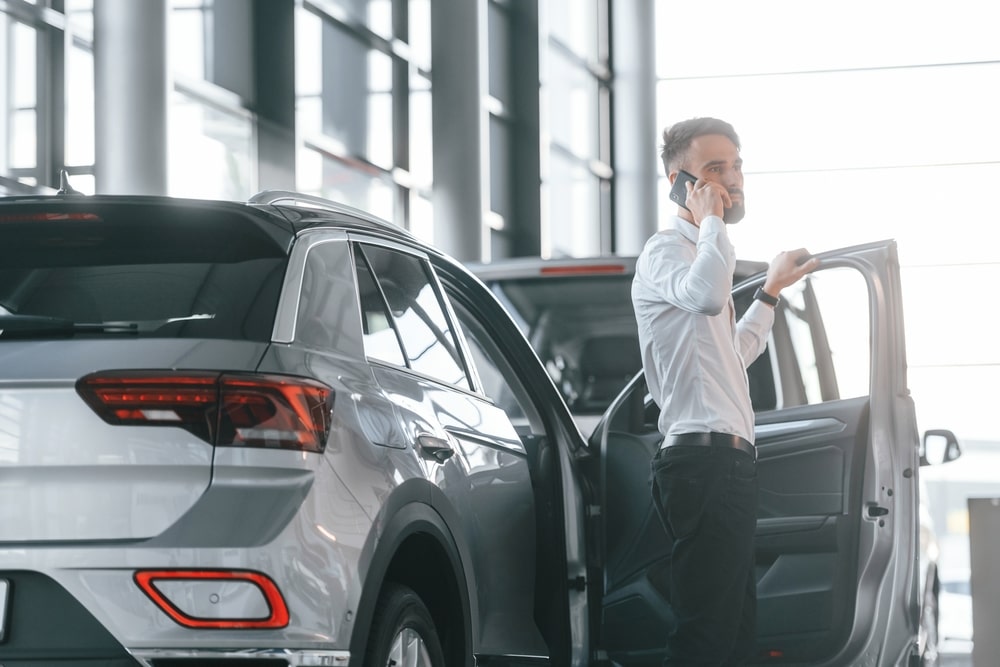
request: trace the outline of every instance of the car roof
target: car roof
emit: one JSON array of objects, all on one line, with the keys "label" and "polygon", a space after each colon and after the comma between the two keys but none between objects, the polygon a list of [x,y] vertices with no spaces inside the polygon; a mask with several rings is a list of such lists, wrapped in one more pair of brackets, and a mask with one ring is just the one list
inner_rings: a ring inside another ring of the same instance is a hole
[{"label": "car roof", "polygon": [[[405,229],[350,206],[308,195],[286,191],[262,191],[245,202],[226,200],[183,198],[154,195],[127,195],[105,194],[90,195],[68,194],[43,194],[0,196],[0,208],[16,207],[36,212],[49,210],[53,213],[86,212],[98,214],[116,209],[147,207],[151,210],[183,209],[189,212],[197,210],[222,216],[231,221],[242,219],[268,232],[273,239],[287,248],[294,236],[308,229],[320,227],[328,227],[373,234],[429,250],[427,246]],[[11,213],[0,216],[0,222]]]},{"label": "car roof", "polygon": [[313,227],[334,225],[348,230],[371,233],[392,238],[401,242],[417,245],[427,249],[427,245],[408,231],[397,225],[354,207],[330,200],[306,194],[283,190],[265,190],[254,195],[244,204],[253,207],[270,207],[280,212],[292,225],[297,232]]}]

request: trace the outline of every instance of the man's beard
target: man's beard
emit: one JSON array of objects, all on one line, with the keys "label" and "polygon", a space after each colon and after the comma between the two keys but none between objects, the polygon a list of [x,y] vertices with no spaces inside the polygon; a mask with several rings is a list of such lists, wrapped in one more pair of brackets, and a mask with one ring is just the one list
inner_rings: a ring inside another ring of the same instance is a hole
[{"label": "man's beard", "polygon": [[739,202],[733,201],[732,206],[723,210],[723,219],[726,224],[735,224],[742,220],[745,214],[745,204],[741,199]]}]

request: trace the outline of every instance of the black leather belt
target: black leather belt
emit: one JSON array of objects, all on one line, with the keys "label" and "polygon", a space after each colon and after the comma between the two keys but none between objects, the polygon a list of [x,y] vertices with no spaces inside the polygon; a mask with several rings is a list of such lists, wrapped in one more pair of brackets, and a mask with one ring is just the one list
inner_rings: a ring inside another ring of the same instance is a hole
[{"label": "black leather belt", "polygon": [[678,445],[687,446],[705,446],[737,449],[746,453],[756,461],[756,450],[753,444],[739,436],[716,432],[709,433],[690,433],[667,436],[660,445],[660,449]]}]

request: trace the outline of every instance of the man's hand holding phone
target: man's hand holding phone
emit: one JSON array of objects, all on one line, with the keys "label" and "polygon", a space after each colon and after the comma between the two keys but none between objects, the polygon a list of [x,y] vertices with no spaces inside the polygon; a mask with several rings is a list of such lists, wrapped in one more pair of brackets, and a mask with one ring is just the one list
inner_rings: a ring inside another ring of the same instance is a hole
[{"label": "man's hand holding phone", "polygon": [[686,171],[680,169],[670,192],[670,199],[691,213],[693,222],[697,227],[706,216],[713,215],[723,218],[725,209],[733,205],[729,194],[724,187],[720,184],[700,179]]}]

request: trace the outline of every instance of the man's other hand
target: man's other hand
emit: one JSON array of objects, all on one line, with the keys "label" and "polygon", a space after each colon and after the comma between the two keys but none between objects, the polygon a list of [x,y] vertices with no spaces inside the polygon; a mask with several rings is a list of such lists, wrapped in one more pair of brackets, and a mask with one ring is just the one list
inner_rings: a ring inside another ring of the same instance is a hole
[{"label": "man's other hand", "polygon": [[804,248],[781,252],[773,259],[769,266],[763,287],[765,292],[776,297],[780,295],[780,291],[796,282],[804,276],[818,268],[820,264],[820,260],[814,257]]}]

